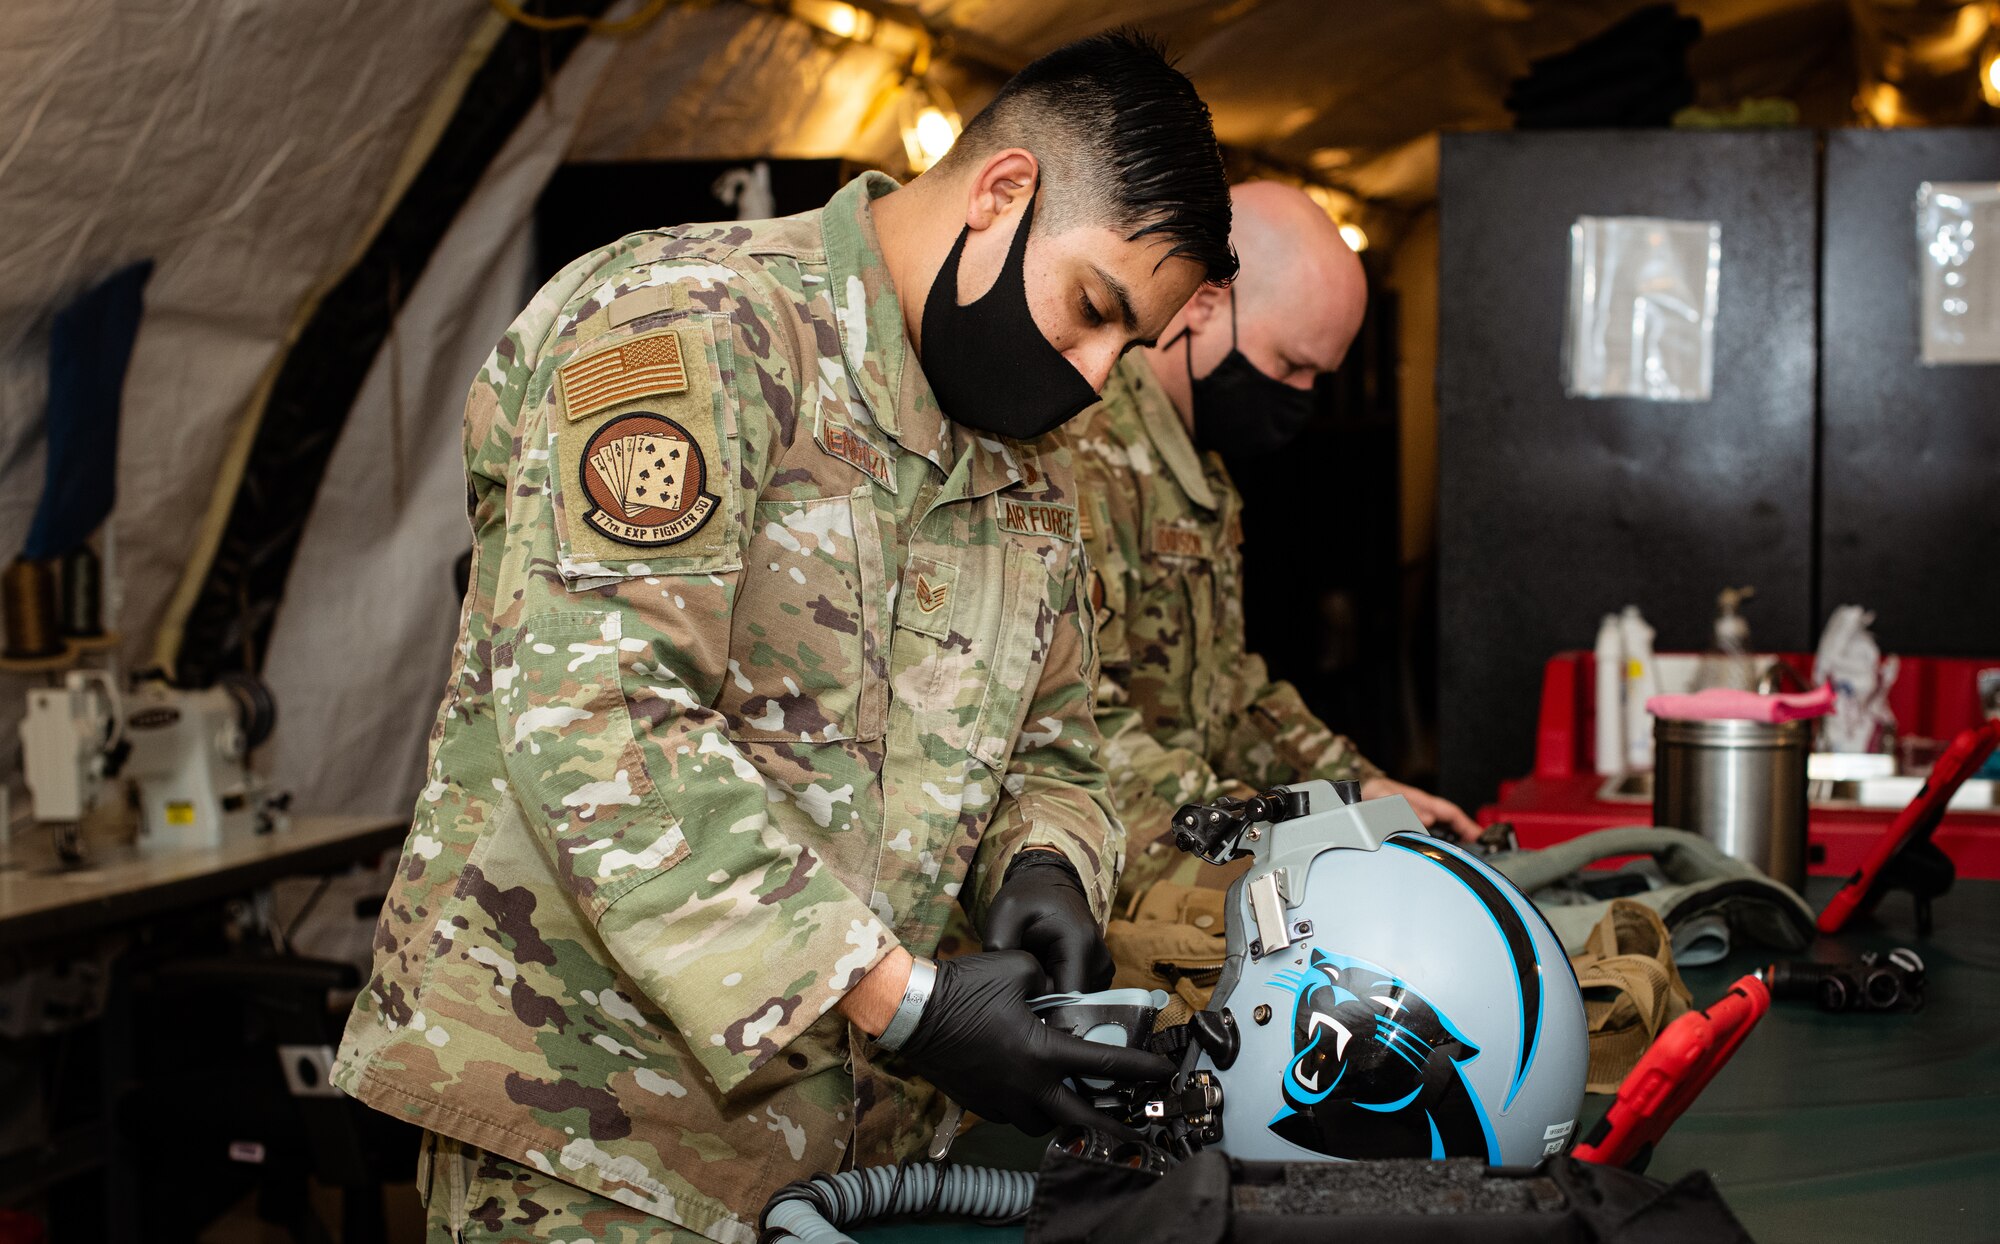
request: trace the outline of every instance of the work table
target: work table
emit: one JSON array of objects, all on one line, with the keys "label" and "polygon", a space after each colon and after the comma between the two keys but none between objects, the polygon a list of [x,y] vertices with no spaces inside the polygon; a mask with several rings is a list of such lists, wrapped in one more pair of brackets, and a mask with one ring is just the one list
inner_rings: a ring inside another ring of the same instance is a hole
[{"label": "work table", "polygon": [[17,831],[5,854],[0,856],[0,946],[86,932],[256,888],[282,876],[338,868],[400,845],[407,831],[407,818],[376,816],[294,817],[286,830],[230,841],[221,846],[144,856],[129,848],[117,848],[77,868],[57,866],[45,830]]}]

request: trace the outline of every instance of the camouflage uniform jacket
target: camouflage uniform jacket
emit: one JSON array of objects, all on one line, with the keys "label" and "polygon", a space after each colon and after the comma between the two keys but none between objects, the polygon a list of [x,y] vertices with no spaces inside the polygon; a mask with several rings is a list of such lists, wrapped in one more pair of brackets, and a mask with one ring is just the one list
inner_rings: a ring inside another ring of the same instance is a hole
[{"label": "camouflage uniform jacket", "polygon": [[431,738],[429,776],[377,934],[376,972],[352,1013],[334,1077],[341,1088],[384,1111],[728,1242],[754,1239],[753,1216],[776,1187],[816,1172],[910,1156],[928,1135],[916,1104],[930,1093],[875,1066],[871,1047],[832,1007],[894,945],[930,952],[955,902],[981,916],[1013,855],[1031,844],[1061,850],[1093,884],[1101,919],[1121,848],[1098,760],[1091,697],[1094,668],[1067,455],[976,436],[945,421],[910,348],[867,205],[896,184],[871,173],[813,214],[637,234],[576,261],[541,290],[488,359],[467,398],[466,439],[475,558],[452,674]]},{"label": "camouflage uniform jacket", "polygon": [[1182,855],[1162,838],[1180,804],[1310,778],[1369,778],[1380,774],[1348,741],[1317,720],[1291,685],[1271,678],[1261,658],[1245,649],[1240,545],[1242,500],[1217,455],[1197,451],[1179,415],[1142,357],[1132,354],[1113,370],[1100,401],[1061,433],[1074,458],[1084,510],[1084,540],[1092,563],[1102,677],[1098,691],[1098,717],[1115,806],[1135,841],[1115,906],[1121,911],[1145,884],[1181,869]]}]

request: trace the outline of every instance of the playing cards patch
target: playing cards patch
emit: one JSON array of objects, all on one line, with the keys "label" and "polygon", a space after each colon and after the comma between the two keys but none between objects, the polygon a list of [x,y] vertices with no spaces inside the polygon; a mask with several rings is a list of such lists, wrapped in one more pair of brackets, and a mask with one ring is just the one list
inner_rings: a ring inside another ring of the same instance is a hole
[{"label": "playing cards patch", "polygon": [[649,547],[673,545],[697,533],[715,514],[719,499],[707,491],[706,463],[694,438],[677,422],[654,413],[638,412],[612,418],[594,431],[584,446],[578,466],[582,489],[588,504],[583,521],[619,543]]}]

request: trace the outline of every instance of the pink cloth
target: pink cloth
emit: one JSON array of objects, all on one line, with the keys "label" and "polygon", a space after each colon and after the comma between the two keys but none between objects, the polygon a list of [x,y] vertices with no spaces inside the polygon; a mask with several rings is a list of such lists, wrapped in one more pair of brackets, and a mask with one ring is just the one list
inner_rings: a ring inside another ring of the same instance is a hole
[{"label": "pink cloth", "polygon": [[1656,717],[1683,720],[1748,720],[1773,724],[1827,715],[1835,704],[1835,690],[1830,682],[1806,693],[1762,695],[1737,689],[1715,688],[1692,694],[1664,694],[1651,697],[1646,702],[1647,711]]}]

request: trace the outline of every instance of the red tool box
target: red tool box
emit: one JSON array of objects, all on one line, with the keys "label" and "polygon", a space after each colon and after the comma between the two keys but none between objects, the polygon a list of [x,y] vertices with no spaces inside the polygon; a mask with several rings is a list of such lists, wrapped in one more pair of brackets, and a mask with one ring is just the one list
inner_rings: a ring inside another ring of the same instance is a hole
[{"label": "red tool box", "polygon": [[[1476,817],[1482,825],[1511,821],[1523,847],[1544,847],[1602,828],[1652,822],[1649,798],[1606,798],[1613,779],[1595,772],[1593,755],[1595,662],[1592,651],[1579,650],[1557,653],[1545,666],[1537,733],[1534,771],[1529,776],[1501,784],[1498,801],[1481,808]],[[1982,721],[1976,678],[1978,670],[2000,667],[2000,659],[1903,657],[1888,699],[1903,736],[1946,741]],[[1848,876],[1858,869],[1902,807],[1857,808],[1814,804],[1809,807],[1809,871],[1815,875]],[[2000,879],[2000,812],[1950,810],[1940,822],[1933,840],[1953,861],[1961,878]],[[1811,654],[1782,654],[1782,659],[1809,682]]]}]

